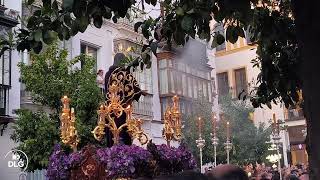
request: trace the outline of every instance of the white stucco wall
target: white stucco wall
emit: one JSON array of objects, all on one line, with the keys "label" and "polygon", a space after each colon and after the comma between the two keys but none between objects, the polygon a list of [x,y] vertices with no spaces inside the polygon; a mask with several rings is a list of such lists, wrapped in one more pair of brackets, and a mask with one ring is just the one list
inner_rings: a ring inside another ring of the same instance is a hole
[{"label": "white stucco wall", "polygon": [[[241,68],[245,68],[246,72],[248,84],[249,83],[253,82],[252,81],[256,82],[256,78],[259,73],[259,69],[257,68],[253,68],[253,64],[251,64],[251,60],[255,58],[256,56],[256,50],[257,49],[253,48],[252,49],[248,49],[233,53],[221,56],[215,58],[216,66],[216,71],[217,73],[228,72],[229,85],[234,88],[235,81],[234,76],[234,70]],[[272,114],[275,113],[278,120],[279,119],[284,120],[284,116],[283,107],[279,105],[272,104],[272,109],[267,108],[269,107],[263,106],[263,108],[259,108],[255,109],[254,116],[254,122],[257,124],[261,122],[265,122],[266,123],[272,118]]]},{"label": "white stucco wall", "polygon": [[100,29],[91,26],[90,25],[84,33],[78,33],[76,36],[72,37],[70,41],[73,42],[68,47],[72,49],[69,52],[70,57],[73,58],[79,55],[81,51],[80,47],[81,43],[83,43],[96,48],[98,49],[97,56],[98,61],[97,62],[97,69],[101,69],[105,72],[107,71],[108,67],[112,65],[113,61],[112,59],[113,45],[113,32],[109,29],[103,27]]},{"label": "white stucco wall", "polygon": [[[235,82],[234,75],[234,69],[244,68],[246,69],[247,81],[251,83],[252,81],[256,82],[256,78],[260,71],[257,67],[253,68],[253,64],[250,61],[256,57],[256,48],[251,48],[229,54],[223,55],[224,56],[215,57],[216,69],[216,73],[228,72],[229,86],[234,86]],[[261,108],[256,108],[254,112],[254,122],[257,126],[260,123],[266,123],[266,125],[269,125],[269,122],[272,118],[273,113],[275,113],[277,119],[284,120],[284,111],[283,107],[280,102],[277,106],[272,102],[272,109],[269,109],[266,105]],[[285,152],[284,161],[287,166],[287,158],[286,154],[287,148],[286,144],[287,144],[284,131],[281,135],[284,146],[283,147],[283,152]]]},{"label": "white stucco wall", "polygon": [[[8,168],[8,161],[5,157],[6,153],[13,149],[16,145],[10,138],[10,136],[12,133],[13,129],[11,128],[12,124],[9,124],[7,128],[5,130],[3,136],[0,136],[0,179],[3,180],[13,180],[18,179],[20,171],[20,169],[18,168]],[[11,66],[11,88],[9,92],[9,100],[8,107],[7,111],[8,115],[15,117],[17,115],[12,112],[15,110],[20,108],[20,84],[19,80],[20,74],[17,65],[21,60],[21,54],[16,51],[12,51]],[[4,0],[4,4],[8,9],[12,9],[21,13],[22,4],[22,0]]]}]

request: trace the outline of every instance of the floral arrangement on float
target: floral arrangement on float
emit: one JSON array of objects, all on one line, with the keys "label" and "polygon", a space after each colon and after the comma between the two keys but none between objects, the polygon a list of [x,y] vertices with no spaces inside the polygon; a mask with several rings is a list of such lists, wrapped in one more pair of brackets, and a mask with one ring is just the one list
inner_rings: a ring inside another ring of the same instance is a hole
[{"label": "floral arrangement on float", "polygon": [[[134,145],[129,146],[125,145],[116,145],[109,148],[95,148],[90,146],[78,152],[66,153],[60,145],[56,145],[53,152],[50,157],[46,176],[48,180],[57,180],[78,179],[79,177],[88,176],[89,178],[98,180],[103,179],[116,179],[125,178],[132,179],[140,177],[154,177],[162,175],[168,175],[177,173],[182,171],[194,169],[196,168],[196,162],[190,151],[189,151],[182,145],[177,148],[164,145],[156,145],[151,142],[147,145],[147,149]],[[91,166],[86,165],[89,158],[93,158],[94,163],[91,162],[87,164],[96,164]],[[93,151],[93,153],[88,155],[88,151]],[[97,168],[101,168],[102,169],[97,171]]]},{"label": "floral arrangement on float", "polygon": [[[46,175],[48,180],[76,180],[81,179],[94,180],[117,179],[133,179],[141,177],[154,177],[164,175],[171,175],[179,172],[196,168],[196,164],[192,154],[182,145],[175,147],[169,146],[172,140],[180,141],[181,137],[181,116],[179,109],[178,102],[179,98],[176,96],[172,97],[173,102],[173,106],[168,108],[165,114],[164,127],[162,132],[163,138],[167,141],[167,145],[155,145],[142,130],[141,125],[142,121],[134,119],[132,115],[132,106],[123,107],[118,94],[119,86],[112,85],[109,89],[110,91],[110,101],[101,105],[98,111],[98,124],[92,132],[96,140],[101,141],[106,135],[106,128],[112,133],[113,141],[113,146],[105,148],[97,148],[89,144],[79,151],[77,150],[77,146],[80,140],[75,127],[75,113],[73,109],[69,107],[70,99],[65,95],[61,100],[63,105],[62,112],[60,117],[61,121],[60,130],[61,128],[61,139],[63,144],[69,146],[74,151],[69,153],[62,148],[60,144],[56,145],[50,157]],[[126,145],[120,144],[120,132],[126,129],[132,140],[137,139],[142,145],[147,143],[147,148],[145,149],[136,145]],[[118,127],[116,118],[121,116],[123,112],[126,116],[125,122]]]}]

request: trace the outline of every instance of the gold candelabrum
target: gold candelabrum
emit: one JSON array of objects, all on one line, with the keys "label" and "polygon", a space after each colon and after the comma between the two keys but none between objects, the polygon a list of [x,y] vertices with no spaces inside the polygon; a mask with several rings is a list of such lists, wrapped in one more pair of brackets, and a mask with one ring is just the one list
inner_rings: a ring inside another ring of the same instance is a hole
[{"label": "gold candelabrum", "polygon": [[[110,95],[110,99],[109,104],[105,103],[101,105],[98,111],[98,124],[92,132],[96,140],[100,141],[104,138],[105,134],[105,128],[109,128],[113,136],[113,140],[114,144],[119,144],[120,137],[120,133],[126,126],[128,132],[132,139],[138,139],[142,145],[146,144],[149,140],[147,136],[143,131],[141,126],[143,121],[139,119],[136,120],[132,115],[133,111],[133,107],[129,104],[126,108],[121,105],[120,96],[116,93],[118,93],[120,87],[114,84],[112,84],[109,89]],[[126,115],[126,122],[118,127],[116,123],[116,118],[119,118],[123,113],[123,111]]]},{"label": "gold candelabrum", "polygon": [[64,96],[61,100],[63,106],[62,108],[62,112],[60,118],[61,122],[60,126],[61,134],[61,139],[64,144],[68,145],[72,148],[74,152],[76,152],[78,143],[79,143],[79,140],[76,128],[75,127],[75,122],[76,118],[75,117],[75,113],[73,108],[70,109],[69,103],[70,105],[70,99],[66,96]]},{"label": "gold candelabrum", "polygon": [[175,95],[172,99],[173,103],[173,106],[171,107],[168,106],[165,112],[164,119],[164,126],[162,134],[164,139],[167,141],[167,145],[170,146],[170,142],[173,140],[180,141],[182,136],[181,123],[181,114],[179,108],[179,97]]}]

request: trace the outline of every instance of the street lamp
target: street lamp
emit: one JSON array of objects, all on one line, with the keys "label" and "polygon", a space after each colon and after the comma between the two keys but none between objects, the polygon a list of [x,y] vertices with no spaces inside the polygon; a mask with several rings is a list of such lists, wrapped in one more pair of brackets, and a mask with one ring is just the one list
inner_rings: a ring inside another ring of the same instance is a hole
[{"label": "street lamp", "polygon": [[280,156],[281,157],[279,149],[280,141],[281,137],[280,136],[280,123],[276,118],[275,112],[274,114],[273,112],[272,127],[272,140],[274,141],[275,149],[277,150],[278,170],[278,171],[280,175],[280,180],[282,180],[281,171],[281,165],[280,158],[281,160]]},{"label": "street lamp", "polygon": [[228,120],[227,125],[227,139],[225,144],[224,142],[226,152],[227,154],[227,164],[231,163],[230,162],[230,158],[229,155],[230,157],[230,152],[232,148],[232,144],[230,140],[230,124]]},{"label": "street lamp", "polygon": [[203,163],[202,158],[203,160],[202,153],[202,149],[203,149],[205,145],[205,141],[202,137],[202,128],[203,122],[200,116],[198,119],[198,125],[199,137],[196,141],[197,147],[199,148],[200,162],[200,167],[201,173],[204,173],[203,169],[202,165],[203,167]]},{"label": "street lamp", "polygon": [[218,166],[217,165],[217,157],[216,159],[217,153],[216,151],[218,143],[217,130],[217,118],[215,114],[213,114],[212,119],[212,127],[213,133],[211,133],[211,135],[212,139],[211,137],[212,144],[214,148],[214,167]]}]

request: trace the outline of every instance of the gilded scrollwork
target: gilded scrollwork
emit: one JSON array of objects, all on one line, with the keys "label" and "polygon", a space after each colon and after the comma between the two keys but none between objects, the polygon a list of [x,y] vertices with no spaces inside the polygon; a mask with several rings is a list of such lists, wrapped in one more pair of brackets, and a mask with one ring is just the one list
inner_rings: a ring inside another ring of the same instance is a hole
[{"label": "gilded scrollwork", "polygon": [[[126,127],[128,133],[132,139],[138,139],[142,145],[148,142],[148,137],[143,131],[141,127],[142,122],[141,120],[137,120],[132,116],[133,108],[130,103],[136,94],[141,93],[140,90],[139,85],[135,79],[132,74],[126,71],[121,68],[116,68],[113,72],[109,79],[108,89],[107,96],[106,94],[107,99],[105,103],[101,105],[98,111],[99,118],[98,119],[98,125],[92,132],[94,136],[98,141],[102,140],[104,136],[105,128],[108,128],[111,132],[113,136],[113,140],[114,144],[119,144],[119,135],[122,130]],[[116,121],[115,117],[118,118],[124,113],[126,114],[126,122],[118,127]]]}]

